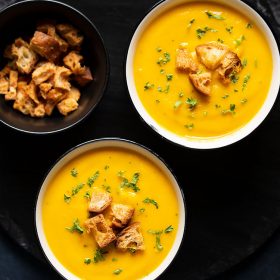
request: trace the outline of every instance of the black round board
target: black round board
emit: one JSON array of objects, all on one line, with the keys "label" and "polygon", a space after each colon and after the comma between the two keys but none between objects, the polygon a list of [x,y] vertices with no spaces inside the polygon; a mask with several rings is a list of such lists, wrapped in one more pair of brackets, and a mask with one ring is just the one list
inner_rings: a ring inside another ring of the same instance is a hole
[{"label": "black round board", "polygon": [[[37,194],[43,177],[57,158],[70,148],[84,141],[102,137],[120,137],[136,141],[152,149],[166,160],[177,176],[184,191],[188,212],[186,232],[182,247],[171,267],[161,279],[206,279],[227,270],[253,253],[268,239],[280,224],[280,147],[277,135],[280,127],[280,104],[278,100],[265,122],[247,138],[226,148],[202,151],[182,148],[164,140],[147,127],[141,120],[131,104],[126,87],[124,76],[124,61],[129,41],[138,22],[156,1],[152,0],[131,1],[127,0],[100,0],[63,1],[79,9],[94,22],[102,34],[110,56],[111,70],[108,88],[102,101],[90,117],[77,126],[60,134],[39,136],[20,133],[0,125],[1,146],[0,151],[0,224],[5,230],[18,244],[40,260],[44,260],[35,232],[34,219],[34,210]],[[267,20],[272,22],[275,30],[277,25],[272,16],[272,11],[280,13],[280,8],[268,5],[266,1],[252,1],[251,4],[265,15]]]}]

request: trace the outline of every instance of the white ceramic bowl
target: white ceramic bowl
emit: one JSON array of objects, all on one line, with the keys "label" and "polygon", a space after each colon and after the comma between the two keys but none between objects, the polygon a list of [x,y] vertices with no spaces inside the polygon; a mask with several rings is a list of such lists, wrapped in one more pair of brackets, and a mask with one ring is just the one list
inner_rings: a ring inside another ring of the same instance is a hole
[{"label": "white ceramic bowl", "polygon": [[263,105],[256,115],[243,127],[229,134],[223,136],[207,138],[183,137],[175,134],[166,129],[159,124],[152,118],[143,105],[137,93],[137,92],[134,80],[133,65],[135,51],[142,34],[153,20],[161,14],[175,6],[179,5],[183,3],[196,2],[195,0],[165,0],[154,7],[144,18],[138,26],[131,40],[127,55],[126,64],[126,77],[129,94],[136,109],[145,122],[154,130],[162,136],[170,141],[186,147],[200,149],[208,149],[217,148],[229,145],[240,140],[248,135],[259,126],[269,113],[276,99],[278,93],[280,82],[280,62],[278,46],[272,32],[264,20],[256,11],[240,0],[202,0],[205,2],[212,2],[225,5],[233,8],[246,16],[257,24],[269,44],[273,62],[273,68],[271,85],[266,99]]},{"label": "white ceramic bowl", "polygon": [[74,158],[85,152],[90,151],[104,147],[117,147],[124,148],[131,150],[140,154],[152,161],[155,165],[159,167],[162,172],[167,175],[176,193],[179,207],[179,222],[177,234],[173,245],[169,253],[160,265],[156,269],[142,280],[151,280],[155,279],[164,272],[166,268],[170,265],[177,253],[181,244],[183,238],[185,226],[185,220],[186,216],[185,211],[185,207],[183,194],[178,184],[176,179],[170,170],[160,157],[142,145],[124,139],[106,138],[102,139],[94,140],[81,144],[65,153],[55,164],[51,169],[44,180],[39,193],[36,206],[35,218],[37,234],[42,248],[49,262],[56,270],[60,274],[65,278],[71,280],[76,280],[80,279],[69,271],[67,268],[62,265],[53,253],[47,241],[44,231],[42,221],[42,204],[45,193],[49,183],[55,175],[56,173],[60,171],[62,167]]}]

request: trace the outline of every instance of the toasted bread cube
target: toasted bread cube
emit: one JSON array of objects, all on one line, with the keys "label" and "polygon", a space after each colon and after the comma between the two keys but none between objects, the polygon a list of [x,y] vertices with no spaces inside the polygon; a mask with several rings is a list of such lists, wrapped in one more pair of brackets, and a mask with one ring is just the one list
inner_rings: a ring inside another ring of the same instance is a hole
[{"label": "toasted bread cube", "polygon": [[3,78],[0,78],[0,94],[4,94],[4,95],[8,93],[9,87],[9,82],[5,77],[1,77]]},{"label": "toasted bread cube", "polygon": [[92,233],[96,241],[100,248],[104,248],[105,247],[115,240],[116,240],[116,237],[112,229],[106,222],[103,215],[101,214],[100,214],[96,216],[85,221],[85,226],[87,230],[87,233]]},{"label": "toasted bread cube", "polygon": [[112,223],[115,227],[122,228],[128,224],[134,213],[134,208],[130,206],[122,204],[112,204],[111,207],[111,214],[113,218],[112,221]]},{"label": "toasted bread cube", "polygon": [[41,103],[39,104],[35,107],[33,112],[31,114],[32,117],[44,117],[45,115],[45,108],[43,103]]},{"label": "toasted bread cube", "polygon": [[39,31],[35,31],[34,35],[30,42],[31,48],[40,55],[48,60],[52,62],[56,61],[60,55],[61,51],[60,50],[60,46],[57,40],[51,36]]},{"label": "toasted bread cube", "polygon": [[44,106],[45,111],[46,115],[50,116],[52,113],[56,105],[57,104],[51,101],[52,100],[47,100],[46,104]]},{"label": "toasted bread cube", "polygon": [[18,90],[17,94],[16,99],[13,105],[13,108],[20,111],[21,112],[26,115],[32,115],[36,106],[36,105],[28,95],[22,90]]},{"label": "toasted bread cube", "polygon": [[84,67],[84,69],[81,74],[75,76],[75,79],[77,83],[81,86],[85,86],[87,84],[91,81],[93,80],[93,78],[89,67]]},{"label": "toasted bread cube", "polygon": [[56,66],[51,62],[47,62],[42,64],[34,70],[32,74],[32,78],[35,84],[38,85],[46,81],[52,76],[54,75],[56,70]]},{"label": "toasted bread cube", "polygon": [[53,110],[57,104],[58,103],[64,98],[65,98],[66,94],[62,91],[58,89],[52,89],[47,93],[46,100],[45,109],[45,113],[49,116],[52,114]]},{"label": "toasted bread cube", "polygon": [[89,202],[88,210],[91,212],[99,213],[103,211],[111,204],[112,200],[112,198],[110,194],[106,192],[93,192],[90,203]]},{"label": "toasted bread cube", "polygon": [[67,41],[69,45],[73,47],[77,47],[81,46],[82,43],[84,38],[79,32],[76,28],[69,24],[57,24],[56,27],[60,35]]},{"label": "toasted bread cube", "polygon": [[140,224],[139,222],[135,222],[121,231],[117,237],[116,246],[119,249],[125,250],[129,249],[138,250],[145,250],[144,239],[140,231]]},{"label": "toasted bread cube", "polygon": [[180,71],[188,72],[192,73],[196,73],[198,70],[198,66],[189,52],[185,49],[180,49],[177,51],[176,62],[176,68]]},{"label": "toasted bread cube", "polygon": [[11,51],[10,55],[8,52],[10,51],[6,50],[6,56],[9,56],[16,59],[16,64],[17,68],[21,73],[25,74],[29,74],[33,69],[38,59],[36,53],[30,48],[29,44],[22,39],[18,38],[11,47]]},{"label": "toasted bread cube", "polygon": [[79,100],[81,95],[79,89],[73,86],[72,86],[69,92],[67,92],[66,97],[67,98],[72,98],[77,101]]},{"label": "toasted bread cube", "polygon": [[68,55],[63,58],[63,61],[66,66],[75,74],[83,74],[84,70],[85,71],[84,67],[81,66],[81,61],[83,60],[83,56],[79,54],[75,51],[71,51]]},{"label": "toasted bread cube", "polygon": [[9,91],[5,96],[5,100],[16,100],[17,92],[18,76],[18,72],[16,71],[11,70],[10,72],[9,79]]},{"label": "toasted bread cube", "polygon": [[68,91],[70,91],[71,85],[69,81],[69,76],[71,75],[71,71],[67,68],[62,66],[63,67],[56,67],[56,69],[54,77],[54,87],[60,89]]},{"label": "toasted bread cube", "polygon": [[37,104],[39,104],[40,103],[38,99],[37,93],[37,89],[35,84],[34,81],[31,81],[29,85],[25,87],[25,91],[30,98]]},{"label": "toasted bread cube", "polygon": [[52,88],[52,84],[47,82],[46,82],[39,84],[40,94],[43,99],[47,99],[47,95],[48,93]]},{"label": "toasted bread cube", "polygon": [[214,70],[218,67],[228,51],[228,49],[225,45],[217,43],[218,42],[210,42],[210,43],[202,45],[200,45],[196,47],[196,51],[197,55],[202,63],[210,70]]},{"label": "toasted bread cube", "polygon": [[12,69],[11,65],[10,64],[9,62],[8,64],[6,64],[4,68],[0,71],[0,78],[4,77],[10,74],[10,72]]},{"label": "toasted bread cube", "polygon": [[79,105],[75,99],[73,98],[66,98],[62,100],[62,101],[57,104],[57,107],[59,111],[62,115],[66,116],[71,112],[77,110]]},{"label": "toasted bread cube", "polygon": [[211,73],[209,72],[204,72],[206,73],[196,74],[189,74],[190,79],[194,87],[201,93],[208,96],[209,95],[211,94]]},{"label": "toasted bread cube", "polygon": [[241,61],[237,54],[231,51],[229,51],[225,56],[221,62],[221,64],[217,71],[221,80],[224,84],[226,84],[230,83],[230,75],[234,73],[235,74],[239,73],[240,72],[242,68]]}]

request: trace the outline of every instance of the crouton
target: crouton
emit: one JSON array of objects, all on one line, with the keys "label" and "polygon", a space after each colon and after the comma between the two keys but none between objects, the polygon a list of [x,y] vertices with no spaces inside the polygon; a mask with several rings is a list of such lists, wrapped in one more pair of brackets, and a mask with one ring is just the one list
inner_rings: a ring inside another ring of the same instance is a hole
[{"label": "crouton", "polygon": [[202,45],[200,45],[196,47],[196,51],[197,55],[200,60],[207,68],[211,70],[215,70],[218,67],[228,51],[228,49],[225,45],[214,42],[210,42],[210,43]]},{"label": "crouton", "polygon": [[57,40],[50,36],[44,33],[39,31],[35,31],[34,35],[31,40],[30,43],[31,48],[40,55],[48,60],[52,62],[56,61],[60,55],[61,51],[60,50],[60,46]]},{"label": "crouton", "polygon": [[106,192],[94,192],[91,197],[91,200],[89,204],[88,209],[90,212],[94,212],[99,213],[106,209],[111,203],[112,202],[112,198],[110,194]]},{"label": "crouton", "polygon": [[190,79],[194,87],[201,93],[205,95],[210,95],[211,91],[211,73],[209,72],[204,72],[206,73],[196,74],[189,74]]},{"label": "crouton", "polygon": [[18,71],[24,74],[29,74],[33,69],[38,59],[36,53],[30,48],[29,44],[22,39],[18,38],[11,47],[11,52],[12,53],[8,54],[8,50],[6,50],[6,56],[10,56],[16,59],[16,61],[15,61]]},{"label": "crouton", "polygon": [[104,248],[105,247],[115,240],[116,240],[116,237],[113,231],[108,225],[105,220],[103,215],[101,214],[100,214],[96,216],[85,221],[85,227],[87,231],[87,233],[92,233],[96,241],[100,248]]},{"label": "crouton", "polygon": [[32,115],[36,106],[36,105],[28,95],[22,90],[18,90],[16,97],[16,99],[13,105],[13,108],[20,111],[21,112],[26,115]]},{"label": "crouton", "polygon": [[4,68],[0,71],[0,78],[4,77],[10,74],[10,72],[12,69],[10,65],[10,63],[9,63],[7,64],[6,64]]},{"label": "crouton", "polygon": [[66,116],[71,112],[77,110],[79,105],[75,99],[73,98],[66,98],[62,100],[62,101],[57,104],[57,107],[59,111],[62,115]]},{"label": "crouton", "polygon": [[112,224],[116,227],[121,228],[128,224],[134,213],[134,208],[130,206],[122,204],[112,204],[111,207],[111,214],[113,218],[112,220]]},{"label": "crouton", "polygon": [[17,95],[17,91],[18,77],[18,72],[13,70],[10,71],[9,80],[9,91],[5,96],[5,100],[15,100]]},{"label": "crouton", "polygon": [[31,116],[34,117],[44,117],[45,115],[45,111],[44,104],[41,103],[39,104],[35,107],[33,112],[31,112]]},{"label": "crouton", "polygon": [[4,94],[4,95],[8,93],[9,88],[9,84],[8,80],[4,77],[0,78],[0,94]]},{"label": "crouton", "polygon": [[37,96],[37,89],[35,84],[34,81],[32,81],[25,87],[25,91],[30,98],[37,104],[39,104],[40,103]]},{"label": "crouton", "polygon": [[52,88],[52,84],[47,82],[46,82],[39,84],[40,94],[43,99],[47,99],[47,95],[48,93]]},{"label": "crouton", "polygon": [[76,81],[80,86],[84,86],[89,83],[89,82],[93,80],[93,78],[90,70],[89,67],[84,67],[84,69],[81,74],[75,76],[75,78],[74,78]]},{"label": "crouton", "polygon": [[62,52],[66,52],[68,48],[68,43],[61,38],[56,32],[55,27],[55,25],[49,22],[45,22],[43,23],[42,23],[37,26],[37,30],[46,34],[52,37],[57,40],[58,44],[59,43],[61,53]]},{"label": "crouton", "polygon": [[145,250],[144,239],[140,231],[140,224],[139,222],[135,222],[121,231],[118,236],[116,242],[116,247],[119,249],[125,250],[129,249],[136,250]]},{"label": "crouton", "polygon": [[77,47],[81,46],[82,43],[84,38],[79,32],[76,28],[69,24],[57,24],[56,27],[58,31],[62,38],[63,38],[67,41],[69,45],[73,47]]},{"label": "crouton", "polygon": [[72,98],[77,101],[79,100],[81,95],[79,89],[73,86],[72,86],[69,92],[67,92],[66,97],[67,98]]},{"label": "crouton", "polygon": [[47,103],[46,101],[45,108],[45,112],[47,115],[51,115],[53,111],[53,110],[58,103],[64,98],[65,98],[65,93],[62,91],[58,89],[51,89],[47,94],[46,99]]},{"label": "crouton", "polygon": [[56,70],[56,66],[51,62],[47,62],[42,64],[34,70],[32,74],[32,78],[35,84],[38,85],[46,81],[52,76],[54,75]]},{"label": "crouton", "polygon": [[232,74],[236,74],[240,72],[242,68],[241,61],[236,53],[229,51],[225,56],[221,62],[221,63],[220,67],[216,70],[219,75],[220,78],[223,83],[226,84],[230,83],[230,77]]},{"label": "crouton", "polygon": [[52,113],[56,105],[57,104],[51,101],[52,100],[47,100],[47,101],[44,106],[45,111],[46,115],[50,116]]},{"label": "crouton", "polygon": [[185,49],[180,49],[177,51],[176,62],[176,68],[180,71],[195,73],[198,71],[198,66],[189,52]]},{"label": "crouton", "polygon": [[68,55],[63,58],[63,61],[66,66],[75,74],[83,74],[84,70],[85,70],[84,67],[81,66],[81,61],[83,60],[83,56],[79,54],[75,51],[71,51]]},{"label": "crouton", "polygon": [[70,82],[69,81],[69,76],[71,75],[71,71],[67,68],[62,66],[63,67],[56,67],[56,69],[54,77],[54,87],[57,88],[62,89],[68,91],[70,90],[71,86]]}]

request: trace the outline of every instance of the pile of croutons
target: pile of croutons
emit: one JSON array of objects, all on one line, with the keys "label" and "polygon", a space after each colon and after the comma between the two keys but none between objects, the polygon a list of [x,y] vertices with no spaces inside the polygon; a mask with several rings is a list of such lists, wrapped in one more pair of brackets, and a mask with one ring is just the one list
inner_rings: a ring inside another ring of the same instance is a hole
[{"label": "pile of croutons", "polygon": [[[145,249],[143,236],[140,231],[140,222],[129,223],[134,213],[134,208],[128,205],[112,203],[112,198],[109,193],[101,192],[93,192],[88,208],[89,212],[95,215],[95,216],[85,221],[85,226],[88,234],[92,234],[98,245],[101,249],[107,246],[112,242],[116,240],[115,244],[116,248],[123,250],[135,251],[140,250],[140,251]],[[109,216],[106,220],[103,214],[105,210],[109,210]]]},{"label": "pile of croutons", "polygon": [[14,101],[13,108],[23,113],[32,117],[39,117],[50,116],[55,108],[64,116],[77,109],[79,105],[80,93],[79,89],[72,84],[75,84],[82,87],[93,80],[90,68],[83,65],[83,57],[80,53],[83,37],[76,28],[69,24],[58,24],[46,22],[39,24],[31,40],[26,41],[21,38],[17,38],[14,42],[5,49],[4,55],[9,61],[2,71],[0,71],[0,94],[5,95],[5,100]]},{"label": "pile of croutons", "polygon": [[205,66],[208,71],[201,71],[199,68],[200,64],[195,61],[194,55],[185,48],[181,48],[177,51],[176,64],[176,68],[180,71],[187,73],[189,76],[189,78],[195,88],[201,93],[208,96],[211,94],[211,87],[212,75],[211,71],[215,71],[218,75],[222,83],[226,85],[230,83],[232,76],[240,72],[242,69],[241,61],[237,54],[230,50],[226,45],[215,42],[210,42],[203,45],[198,45],[195,50],[197,58],[200,63]]}]

